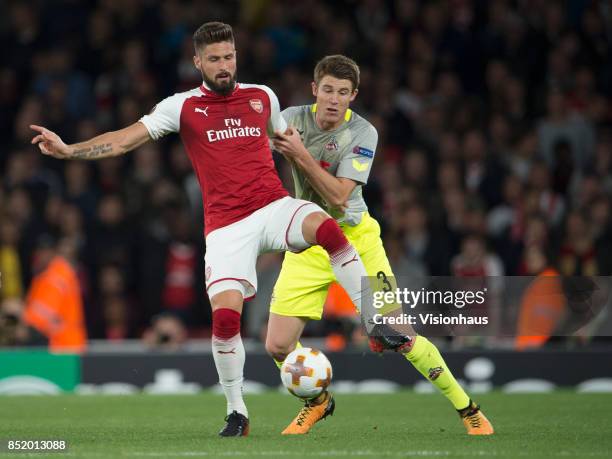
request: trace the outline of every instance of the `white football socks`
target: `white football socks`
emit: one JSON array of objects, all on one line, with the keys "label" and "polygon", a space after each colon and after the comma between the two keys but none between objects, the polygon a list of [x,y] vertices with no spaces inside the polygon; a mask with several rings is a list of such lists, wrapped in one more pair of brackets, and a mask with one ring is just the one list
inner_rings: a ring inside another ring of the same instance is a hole
[{"label": "white football socks", "polygon": [[367,272],[359,255],[352,245],[348,244],[330,256],[330,262],[334,273],[339,283],[347,293],[359,312],[361,313],[362,309],[362,298],[369,293],[370,290],[367,278],[362,287],[362,278],[367,277]]},{"label": "white football socks", "polygon": [[227,401],[227,415],[235,410],[248,418],[248,412],[243,399],[243,373],[245,361],[245,352],[242,340],[239,333],[227,340],[223,340],[215,336],[212,339],[212,345],[213,355],[220,381],[222,387]]}]

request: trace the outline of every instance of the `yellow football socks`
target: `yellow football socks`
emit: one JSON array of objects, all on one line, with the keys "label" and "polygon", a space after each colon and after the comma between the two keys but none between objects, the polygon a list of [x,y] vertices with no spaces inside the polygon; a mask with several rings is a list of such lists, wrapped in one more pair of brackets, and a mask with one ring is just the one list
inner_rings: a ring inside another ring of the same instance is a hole
[{"label": "yellow football socks", "polygon": [[456,380],[444,361],[436,346],[423,336],[417,336],[413,345],[410,351],[404,355],[413,365],[416,369],[445,395],[457,410],[465,408],[470,404],[470,398]]}]

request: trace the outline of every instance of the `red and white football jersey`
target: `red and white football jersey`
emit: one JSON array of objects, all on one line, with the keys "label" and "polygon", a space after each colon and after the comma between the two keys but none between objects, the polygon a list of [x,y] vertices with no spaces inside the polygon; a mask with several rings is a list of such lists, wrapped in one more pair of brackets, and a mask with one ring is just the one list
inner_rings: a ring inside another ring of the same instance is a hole
[{"label": "red and white football jersey", "polygon": [[163,100],[147,115],[140,119],[147,129],[152,139],[156,140],[172,132],[179,133],[199,181],[203,197],[206,234],[242,219],[270,203],[288,195],[281,182],[275,169],[268,137],[276,131],[285,132],[286,123],[281,115],[277,97],[271,89],[263,85],[237,84],[233,92],[227,96],[218,95],[204,85],[192,90],[175,94]]}]

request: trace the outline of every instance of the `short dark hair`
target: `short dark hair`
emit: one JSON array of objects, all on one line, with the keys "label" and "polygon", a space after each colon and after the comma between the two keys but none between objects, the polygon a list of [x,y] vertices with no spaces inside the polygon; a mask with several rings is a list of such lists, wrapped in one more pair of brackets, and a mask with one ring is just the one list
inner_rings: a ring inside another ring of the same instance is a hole
[{"label": "short dark hair", "polygon": [[193,41],[195,49],[197,50],[207,45],[227,41],[234,43],[233,29],[230,25],[220,22],[207,22],[200,26],[193,34]]},{"label": "short dark hair", "polygon": [[351,81],[354,91],[358,88],[360,80],[360,72],[359,67],[355,61],[343,55],[329,55],[320,60],[316,65],[314,71],[314,82],[318,85],[322,78],[327,75],[340,79],[345,79]]}]

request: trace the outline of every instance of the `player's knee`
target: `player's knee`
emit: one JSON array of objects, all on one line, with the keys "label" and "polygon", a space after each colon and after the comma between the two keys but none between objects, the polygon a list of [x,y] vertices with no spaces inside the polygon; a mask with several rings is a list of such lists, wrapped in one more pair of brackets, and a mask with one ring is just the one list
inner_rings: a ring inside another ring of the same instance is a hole
[{"label": "player's knee", "polygon": [[281,343],[271,342],[273,341],[267,341],[265,346],[268,354],[275,360],[280,362],[284,361],[288,354],[295,349],[295,344],[289,344],[289,345]]},{"label": "player's knee", "polygon": [[322,211],[318,211],[320,212],[313,212],[308,215],[307,216],[304,221],[311,225],[315,228],[318,228],[322,223],[331,218],[328,214]]},{"label": "player's knee", "polygon": [[328,220],[333,220],[329,215],[322,211],[320,212],[315,212],[311,213],[305,217],[302,226],[302,231],[304,239],[310,244],[314,245],[318,244],[317,239],[317,233],[322,224],[323,224]]},{"label": "player's knee", "polygon": [[240,333],[240,321],[241,313],[235,310],[227,308],[214,309],[212,317],[213,327],[213,336],[222,340],[226,340]]},{"label": "player's knee", "polygon": [[235,310],[239,312],[242,310],[243,298],[244,297],[243,292],[239,291],[240,290],[229,289],[213,295],[210,299],[212,309],[214,310],[222,308],[226,308]]}]

